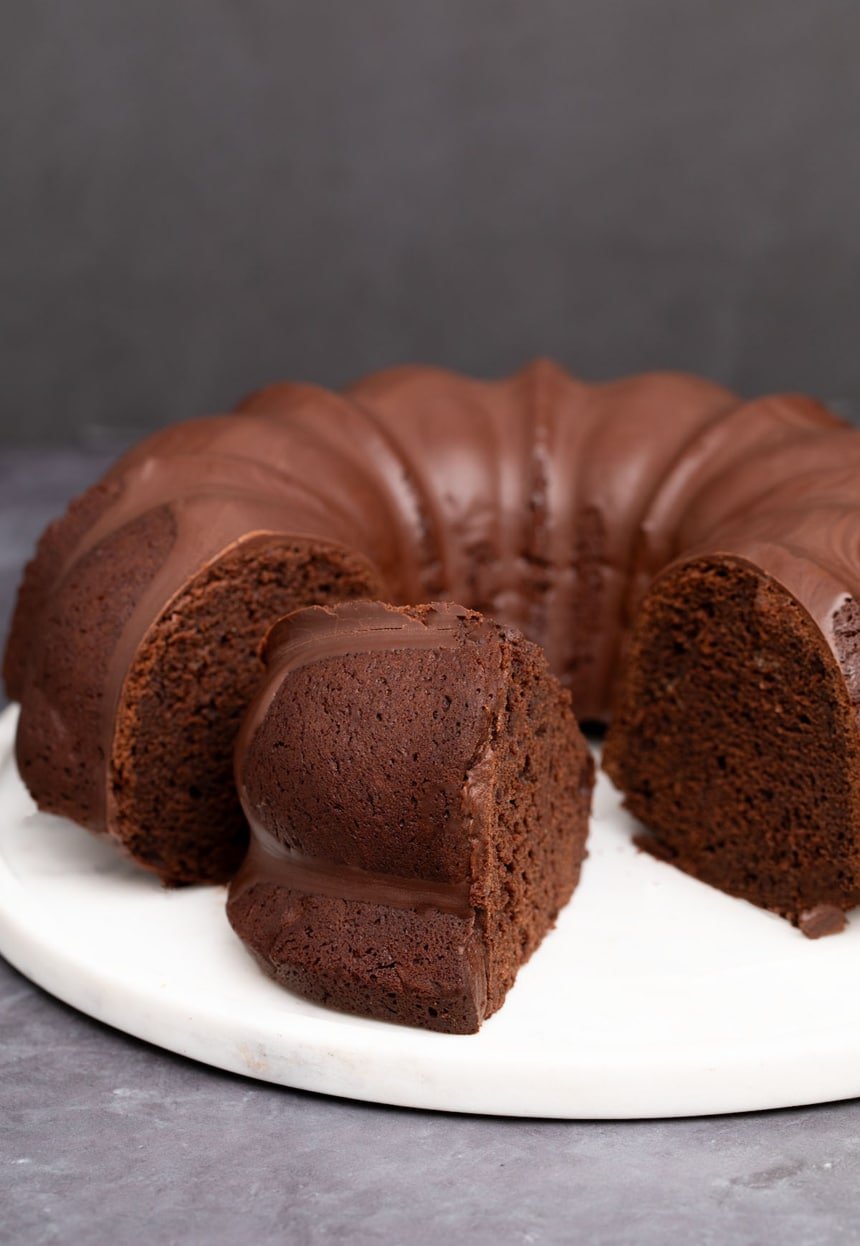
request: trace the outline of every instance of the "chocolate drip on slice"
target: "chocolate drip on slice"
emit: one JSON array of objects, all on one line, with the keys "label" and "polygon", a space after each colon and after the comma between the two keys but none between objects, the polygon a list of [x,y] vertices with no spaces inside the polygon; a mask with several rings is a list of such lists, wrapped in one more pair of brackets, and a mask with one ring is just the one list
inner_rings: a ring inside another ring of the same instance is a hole
[{"label": "chocolate drip on slice", "polygon": [[273,884],[298,892],[409,910],[419,913],[434,910],[467,919],[472,913],[469,880],[450,882],[402,877],[366,870],[344,863],[307,857],[292,851],[278,841],[257,823],[253,823],[249,851],[238,873],[231,884],[231,899],[235,900],[248,889],[260,883]]}]

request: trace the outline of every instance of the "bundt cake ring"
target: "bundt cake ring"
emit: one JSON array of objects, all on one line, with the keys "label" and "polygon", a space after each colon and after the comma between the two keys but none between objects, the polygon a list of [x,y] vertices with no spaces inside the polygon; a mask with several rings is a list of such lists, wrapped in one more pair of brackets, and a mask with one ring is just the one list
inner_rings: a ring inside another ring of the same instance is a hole
[{"label": "bundt cake ring", "polygon": [[[482,382],[430,367],[401,367],[361,380],[339,395],[311,385],[277,384],[250,397],[232,414],[194,419],[154,434],[129,452],[47,529],[23,578],[5,656],[6,691],[21,706],[16,749],[19,769],[39,807],[111,836],[133,859],[169,884],[229,880],[241,866],[229,899],[231,921],[269,972],[297,989],[341,1006],[442,1029],[474,1030],[493,1009],[577,882],[591,786],[591,764],[575,720],[608,724],[603,763],[660,855],[705,881],[786,916],[811,935],[835,931],[860,898],[860,503],[860,435],[813,399],[787,395],[746,402],[706,379],[659,372],[591,386],[540,360],[504,382]],[[368,934],[399,951],[393,969]]]}]

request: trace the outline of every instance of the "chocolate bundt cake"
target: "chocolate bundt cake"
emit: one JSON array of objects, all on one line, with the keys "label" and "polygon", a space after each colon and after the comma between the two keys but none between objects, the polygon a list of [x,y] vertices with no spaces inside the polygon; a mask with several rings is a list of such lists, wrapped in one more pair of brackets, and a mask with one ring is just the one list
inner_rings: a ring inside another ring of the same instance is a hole
[{"label": "chocolate bundt cake", "polygon": [[276,625],[265,644],[267,674],[244,723],[237,747],[236,783],[251,830],[250,851],[229,889],[228,918],[268,974],[306,996],[347,1010],[451,1032],[472,1032],[500,1006],[516,975],[574,891],[584,853],[594,766],[571,709],[570,696],[550,673],[542,651],[513,630],[451,603],[398,609],[381,603],[354,602],[299,611]]},{"label": "chocolate bundt cake", "polygon": [[[22,703],[16,754],[22,774],[40,806],[112,835],[132,856],[169,883],[228,878],[242,860],[247,832],[231,776],[231,750],[239,723],[260,677],[258,645],[274,619],[299,607],[372,597],[400,605],[443,599],[460,601],[541,645],[582,721],[609,721],[613,699],[619,706],[606,749],[610,772],[672,859],[698,875],[793,917],[827,906],[844,911],[860,895],[860,822],[855,811],[857,662],[856,632],[859,434],[810,398],[783,396],[745,402],[710,381],[665,373],[588,386],[545,361],[503,382],[478,382],[432,368],[399,368],[359,382],[340,395],[307,385],[276,385],[248,399],[235,414],[193,420],[156,434],[129,453],[46,532],[22,585],[4,665],[9,695]],[[682,741],[697,730],[695,757],[708,753],[709,765],[677,760]],[[733,696],[720,680],[734,669]]]}]

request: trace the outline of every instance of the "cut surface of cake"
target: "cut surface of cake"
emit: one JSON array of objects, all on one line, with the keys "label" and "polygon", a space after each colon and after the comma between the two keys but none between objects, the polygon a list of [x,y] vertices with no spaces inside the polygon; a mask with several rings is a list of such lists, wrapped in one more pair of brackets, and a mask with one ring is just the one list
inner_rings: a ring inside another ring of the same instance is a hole
[{"label": "cut surface of cake", "polygon": [[[652,587],[639,614],[603,755],[603,766],[623,793],[628,809],[648,827],[654,839],[641,842],[660,857],[718,888],[786,916],[812,938],[842,929],[845,911],[860,903],[860,738],[857,697],[820,629],[799,600],[757,566],[734,554],[687,559],[662,575]],[[850,607],[842,615],[842,639],[856,652],[860,615]]]}]

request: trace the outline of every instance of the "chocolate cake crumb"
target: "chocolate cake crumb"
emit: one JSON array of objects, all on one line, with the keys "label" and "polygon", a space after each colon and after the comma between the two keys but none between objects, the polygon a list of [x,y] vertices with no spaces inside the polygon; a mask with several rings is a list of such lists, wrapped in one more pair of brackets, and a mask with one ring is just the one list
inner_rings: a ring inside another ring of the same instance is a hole
[{"label": "chocolate cake crumb", "polygon": [[603,753],[604,768],[624,794],[625,805],[646,827],[675,865],[707,883],[783,915],[805,914],[810,932],[834,933],[842,919],[837,915],[860,902],[860,875],[854,828],[860,827],[860,798],[854,777],[860,772],[860,739],[854,706],[841,667],[810,615],[783,586],[744,559],[711,554],[679,563],[657,580],[642,606]]},{"label": "chocolate cake crumb", "polygon": [[640,851],[649,855],[655,859],[667,863],[673,863],[677,854],[674,850],[651,834],[645,833],[640,833],[633,836],[634,846]]},{"label": "chocolate cake crumb", "polygon": [[842,932],[846,926],[846,916],[844,911],[831,905],[821,904],[800,913],[797,922],[799,929],[807,938],[816,939]]}]

